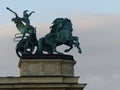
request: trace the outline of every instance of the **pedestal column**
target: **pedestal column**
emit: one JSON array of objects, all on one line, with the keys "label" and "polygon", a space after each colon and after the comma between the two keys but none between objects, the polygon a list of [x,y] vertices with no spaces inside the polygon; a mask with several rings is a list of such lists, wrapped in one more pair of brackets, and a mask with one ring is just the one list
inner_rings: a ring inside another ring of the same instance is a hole
[{"label": "pedestal column", "polygon": [[20,77],[1,77],[0,80],[0,90],[83,90],[86,85],[86,83],[78,83],[79,76],[74,76],[74,66],[76,62],[75,61],[72,56],[68,55],[45,55],[41,56],[24,56],[20,59],[19,63],[20,73]]}]

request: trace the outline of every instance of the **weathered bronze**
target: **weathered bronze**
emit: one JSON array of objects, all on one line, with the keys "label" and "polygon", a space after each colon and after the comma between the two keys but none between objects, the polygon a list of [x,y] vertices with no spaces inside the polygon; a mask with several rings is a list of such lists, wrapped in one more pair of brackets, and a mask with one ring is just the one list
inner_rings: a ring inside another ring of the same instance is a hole
[{"label": "weathered bronze", "polygon": [[12,18],[12,20],[16,25],[17,29],[21,32],[16,34],[15,35],[14,41],[18,42],[16,48],[16,52],[19,57],[20,57],[24,54],[33,54],[33,53],[35,46],[37,46],[36,30],[33,26],[30,25],[29,16],[33,13],[35,12],[28,13],[30,14],[26,13],[29,11],[27,10],[26,9],[23,13],[23,17],[22,18],[17,15],[17,13],[12,10],[11,9],[7,7],[8,10],[15,14],[15,18]]},{"label": "weathered bronze", "polygon": [[57,46],[64,44],[70,47],[71,48],[65,49],[64,53],[65,52],[69,52],[73,47],[73,46],[77,47],[79,53],[81,53],[81,48],[79,46],[78,37],[76,36],[72,36],[72,32],[73,30],[71,20],[70,20],[66,18],[58,18],[54,20],[53,23],[53,25],[49,28],[51,29],[50,33],[49,33],[44,37],[39,39],[38,44],[38,54],[43,54],[43,51],[47,51],[49,53],[47,54],[52,54],[56,53],[59,54],[63,54],[62,52],[58,52],[56,49]]},{"label": "weathered bronze", "polygon": [[[81,53],[81,48],[79,46],[80,44],[77,36],[73,36],[72,33],[73,30],[71,20],[67,18],[58,18],[54,20],[52,24],[54,24],[49,28],[51,29],[50,32],[43,37],[38,40],[37,41],[36,34],[36,28],[33,27],[30,23],[29,16],[33,13],[35,12],[33,11],[29,13],[28,12],[27,14],[28,10],[25,10],[23,13],[23,17],[19,17],[16,12],[15,12],[9,8],[7,7],[8,10],[15,14],[15,18],[12,18],[12,20],[16,25],[17,29],[21,32],[17,34],[15,34],[14,42],[15,41],[20,41],[17,44],[16,48],[16,52],[17,54],[20,58],[25,55],[27,54],[28,55],[35,55],[35,54],[39,55],[46,54],[43,52],[47,52],[49,54],[63,54],[63,53],[56,50],[57,47],[64,44],[65,45],[69,46],[69,48],[64,50],[64,52],[69,52],[73,47],[73,46],[77,48],[79,53]],[[35,51],[35,47],[37,48],[35,53],[32,53]]]}]

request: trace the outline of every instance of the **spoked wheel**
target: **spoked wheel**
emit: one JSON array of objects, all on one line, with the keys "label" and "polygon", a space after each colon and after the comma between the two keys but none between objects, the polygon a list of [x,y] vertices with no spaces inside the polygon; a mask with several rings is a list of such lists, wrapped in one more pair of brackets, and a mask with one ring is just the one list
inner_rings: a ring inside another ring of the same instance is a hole
[{"label": "spoked wheel", "polygon": [[35,47],[33,43],[29,40],[24,39],[20,41],[19,42],[16,47],[16,54],[19,55],[17,56],[21,58],[23,55],[28,54],[32,54],[34,50],[34,46]]}]

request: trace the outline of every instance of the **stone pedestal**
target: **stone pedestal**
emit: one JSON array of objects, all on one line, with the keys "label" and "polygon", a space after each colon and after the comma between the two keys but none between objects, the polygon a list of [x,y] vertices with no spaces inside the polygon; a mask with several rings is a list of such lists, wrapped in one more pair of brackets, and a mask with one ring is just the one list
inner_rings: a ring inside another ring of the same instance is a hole
[{"label": "stone pedestal", "polygon": [[20,59],[19,63],[20,73],[20,77],[0,77],[0,90],[83,90],[86,85],[86,83],[78,83],[78,81],[79,77],[74,76],[74,66],[76,62],[74,60],[72,56],[66,55],[45,55],[43,56],[25,56],[21,59]]},{"label": "stone pedestal", "polygon": [[55,59],[30,59],[32,60],[27,59],[23,59],[19,61],[20,72],[21,76],[73,76],[74,74],[74,67],[75,61],[71,60]]}]

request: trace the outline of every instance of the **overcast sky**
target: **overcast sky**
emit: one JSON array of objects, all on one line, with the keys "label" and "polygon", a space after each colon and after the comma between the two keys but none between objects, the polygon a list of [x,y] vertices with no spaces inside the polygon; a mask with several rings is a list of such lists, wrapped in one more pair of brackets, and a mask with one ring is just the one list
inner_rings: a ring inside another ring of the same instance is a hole
[{"label": "overcast sky", "polygon": [[[13,10],[18,13],[18,15],[22,17],[22,14],[23,10],[35,11],[35,13],[30,17],[31,23],[31,24],[37,28],[37,37],[39,38],[43,36],[47,33],[49,32],[49,27],[51,26],[51,22],[56,18],[61,17],[66,17],[72,20],[73,26],[74,32],[73,30],[73,35],[78,36],[79,36],[80,45],[83,53],[81,54],[78,53],[76,48],[75,48],[68,53],[74,56],[74,58],[77,62],[75,66],[75,76],[80,76],[80,78],[79,82],[82,83],[86,83],[88,84],[85,88],[84,90],[119,90],[120,88],[120,69],[119,71],[120,65],[120,60],[119,62],[120,56],[120,0],[0,0],[0,43],[1,41],[0,48],[0,77],[13,76],[19,76],[19,69],[17,65],[18,65],[19,59],[16,54],[15,51],[16,44],[13,40],[14,36],[18,31],[15,26],[13,22],[11,22],[11,18],[13,18],[15,14],[13,14],[7,10],[6,11],[6,7],[10,7]],[[65,46],[61,48],[66,48]]]}]

